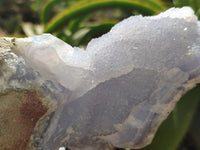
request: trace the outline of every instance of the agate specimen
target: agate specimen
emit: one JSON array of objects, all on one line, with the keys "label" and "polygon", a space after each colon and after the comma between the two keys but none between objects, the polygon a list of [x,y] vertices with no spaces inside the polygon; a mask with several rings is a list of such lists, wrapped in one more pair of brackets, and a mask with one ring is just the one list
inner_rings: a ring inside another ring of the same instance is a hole
[{"label": "agate specimen", "polygon": [[[97,150],[112,149],[114,146],[124,148],[141,148],[151,143],[157,129],[161,123],[173,109],[175,105],[182,95],[195,86],[200,80],[200,28],[197,18],[194,14],[192,9],[188,7],[182,8],[172,8],[156,16],[151,17],[133,16],[126,19],[114,26],[110,32],[89,42],[86,50],[71,46],[50,34],[46,34],[24,38],[0,38],[0,114],[1,129],[6,131],[0,133],[0,147],[7,148],[13,144],[20,143],[21,149],[50,150],[56,150],[61,146],[65,146],[75,150]],[[13,122],[8,119],[9,113],[11,113],[10,118],[16,118],[15,125],[20,134],[13,139],[8,136],[13,133],[5,129],[13,127]],[[9,110],[8,105],[10,109],[16,108],[14,115]],[[25,138],[21,139],[22,133],[26,133]],[[5,145],[5,141],[10,144]]]}]

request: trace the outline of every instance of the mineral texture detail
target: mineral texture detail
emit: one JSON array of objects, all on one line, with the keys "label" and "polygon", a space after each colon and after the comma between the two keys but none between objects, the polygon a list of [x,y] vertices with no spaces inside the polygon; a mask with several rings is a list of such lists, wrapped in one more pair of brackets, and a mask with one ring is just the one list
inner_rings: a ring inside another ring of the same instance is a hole
[{"label": "mineral texture detail", "polygon": [[7,149],[17,146],[22,149],[41,150],[55,150],[62,146],[66,146],[73,150],[100,150],[111,149],[115,146],[123,148],[141,148],[150,144],[159,126],[172,110],[181,96],[200,82],[200,25],[192,9],[188,7],[181,8],[172,8],[156,16],[149,17],[135,16],[130,17],[124,20],[113,27],[110,32],[98,38],[91,40],[85,50],[71,46],[50,34],[46,34],[24,38],[0,38],[0,133],[0,147]]}]

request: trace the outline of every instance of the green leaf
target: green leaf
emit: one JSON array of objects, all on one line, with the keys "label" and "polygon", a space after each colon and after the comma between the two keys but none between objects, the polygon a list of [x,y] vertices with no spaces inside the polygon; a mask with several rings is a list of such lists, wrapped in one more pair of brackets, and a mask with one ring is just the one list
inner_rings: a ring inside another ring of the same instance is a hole
[{"label": "green leaf", "polygon": [[187,148],[188,150],[192,149],[193,150],[199,150],[200,148],[200,127],[199,129],[200,123],[200,105],[199,103],[197,110],[197,112],[196,112],[191,125],[188,132],[185,137],[182,143],[180,148]]},{"label": "green leaf", "polygon": [[173,2],[175,5],[175,6],[179,7],[186,6],[190,6],[190,2],[189,1],[191,0],[173,0]]},{"label": "green leaf", "polygon": [[77,18],[71,21],[68,27],[68,30],[72,32],[72,35],[74,33],[79,29],[81,21],[83,20],[83,16],[82,18]]},{"label": "green leaf", "polygon": [[200,101],[200,85],[199,85],[184,95],[178,103],[173,111],[169,116],[162,124],[159,128],[153,141],[150,145],[140,150],[176,150],[178,147],[188,129],[194,115],[197,109],[199,101]]},{"label": "green leaf", "polygon": [[63,6],[61,3],[62,1],[65,5],[64,6],[68,6],[73,4],[74,3],[78,3],[76,2],[80,0],[73,1],[75,0],[66,0],[68,1],[64,0],[48,0],[44,5],[42,10],[41,17],[42,22],[45,24],[49,22],[52,16],[50,15],[52,15],[51,12],[53,8],[54,10],[57,5],[61,5]]},{"label": "green leaf", "polygon": [[200,9],[200,0],[191,0],[190,6],[194,9],[195,13],[196,12]]},{"label": "green leaf", "polygon": [[42,15],[41,13],[41,18],[42,22],[46,24],[50,19],[51,9],[52,7],[61,1],[62,0],[50,0],[46,2],[43,8]]},{"label": "green leaf", "polygon": [[147,15],[152,15],[156,13],[160,12],[165,9],[163,8],[165,7],[161,6],[153,1],[149,0],[99,0],[91,1],[86,0],[78,2],[77,3],[77,4],[70,7],[66,8],[66,10],[56,15],[47,25],[45,29],[45,32],[53,32],[64,27],[66,25],[72,20],[76,19],[75,18],[83,16],[91,13],[98,10],[108,8],[119,8],[123,10],[132,12],[134,10],[138,11],[140,14]]},{"label": "green leaf", "polygon": [[106,22],[108,23],[103,23],[99,25],[95,26],[92,27],[81,39],[78,44],[79,45],[85,45],[93,38],[97,37],[110,31],[110,29],[117,23],[115,22]]}]

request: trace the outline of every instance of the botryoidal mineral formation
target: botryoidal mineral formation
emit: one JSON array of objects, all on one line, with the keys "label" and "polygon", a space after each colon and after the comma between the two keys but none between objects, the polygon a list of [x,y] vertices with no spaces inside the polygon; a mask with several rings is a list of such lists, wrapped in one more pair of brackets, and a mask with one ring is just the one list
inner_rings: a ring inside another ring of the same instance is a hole
[{"label": "botryoidal mineral formation", "polygon": [[56,150],[61,146],[65,146],[75,150],[97,150],[112,149],[113,146],[124,148],[140,148],[150,144],[159,126],[172,110],[181,96],[200,82],[200,26],[192,9],[188,7],[182,8],[172,8],[156,16],[149,17],[135,16],[130,17],[124,20],[113,27],[110,32],[98,38],[91,40],[85,50],[76,47],[72,47],[66,43],[50,34],[46,34],[24,38],[0,38],[0,147],[4,149],[10,149],[18,147],[21,150],[25,149],[38,150]]}]

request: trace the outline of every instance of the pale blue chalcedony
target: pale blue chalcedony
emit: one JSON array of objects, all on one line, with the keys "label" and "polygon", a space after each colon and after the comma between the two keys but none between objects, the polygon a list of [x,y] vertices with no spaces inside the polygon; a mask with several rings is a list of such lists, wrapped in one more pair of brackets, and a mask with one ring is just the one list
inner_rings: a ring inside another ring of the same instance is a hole
[{"label": "pale blue chalcedony", "polygon": [[[146,146],[151,142],[158,127],[161,123],[173,109],[176,103],[183,94],[192,88],[199,82],[200,68],[200,42],[199,25],[192,9],[188,7],[182,8],[172,8],[156,16],[151,17],[133,16],[126,19],[114,26],[110,32],[100,37],[89,42],[86,50],[72,47],[50,34],[46,34],[25,38],[16,38],[12,48],[13,52],[25,60],[25,64],[39,74],[40,77],[47,81],[43,91],[49,94],[52,99],[58,103],[57,109],[50,116],[50,121],[43,132],[38,143],[35,144],[36,149],[53,150],[61,146],[66,146],[72,149],[89,149],[100,150],[111,145],[124,148],[140,148]],[[53,87],[54,90],[48,90]]]}]

